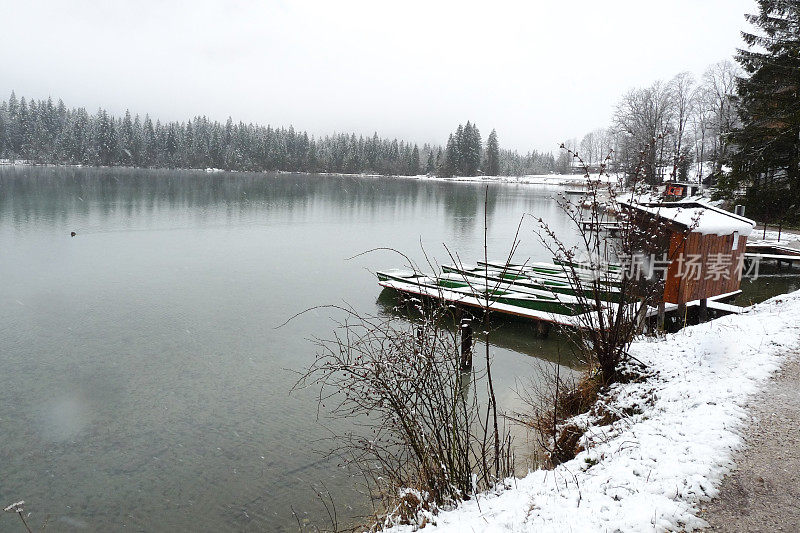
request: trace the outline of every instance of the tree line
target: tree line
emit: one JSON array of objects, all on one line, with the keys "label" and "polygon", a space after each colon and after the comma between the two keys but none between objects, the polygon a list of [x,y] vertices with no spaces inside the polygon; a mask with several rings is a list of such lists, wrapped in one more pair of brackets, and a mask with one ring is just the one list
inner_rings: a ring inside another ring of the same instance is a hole
[{"label": "tree line", "polygon": [[742,33],[747,49],[739,49],[735,56],[736,64],[725,60],[710,66],[698,81],[686,71],[667,81],[657,81],[646,87],[634,88],[623,95],[617,104],[610,125],[564,143],[593,167],[605,162],[610,170],[632,176],[640,169],[651,185],[673,180],[697,179],[715,187],[717,197],[747,205],[747,214],[762,221],[800,223],[800,4],[795,0],[758,0],[758,14],[744,15],[756,30]]},{"label": "tree line", "polygon": [[102,109],[91,115],[83,108],[68,109],[60,99],[55,105],[51,98],[42,101],[18,99],[12,91],[10,98],[0,104],[0,157],[40,163],[176,168],[214,168],[243,171],[261,171],[274,170],[312,172],[370,173],[405,175],[416,175],[425,170],[420,161],[435,149],[428,145],[419,146],[394,139],[381,138],[376,134],[370,137],[357,137],[353,134],[336,134],[316,139],[291,127],[281,128],[233,122],[230,117],[224,124],[199,116],[184,122],[154,122],[148,114],[143,117],[126,112],[123,117],[116,117]]},{"label": "tree line", "polygon": [[631,89],[621,97],[615,107],[610,126],[586,133],[579,142],[575,139],[566,141],[565,145],[580,155],[589,166],[597,166],[604,161],[612,171],[634,176],[639,166],[647,182],[655,184],[668,180],[683,180],[700,176],[707,181],[719,176],[728,159],[730,147],[728,136],[736,124],[735,89],[738,72],[734,64],[728,61],[722,61],[709,67],[698,82],[689,72],[679,73],[667,82],[659,80],[648,86]]},{"label": "tree line", "polygon": [[445,149],[429,144],[418,145],[400,140],[341,133],[317,138],[292,127],[282,128],[227,120],[224,124],[201,116],[182,122],[163,122],[127,112],[120,118],[102,109],[91,115],[85,108],[67,108],[63,101],[18,98],[14,92],[0,104],[0,158],[46,164],[67,164],[173,168],[213,168],[242,171],[277,171],[345,173],[370,173],[386,175],[415,175],[424,174],[444,176],[509,175],[556,172],[553,155],[534,152],[522,156],[513,151],[500,149],[497,133],[493,130],[484,147],[478,127],[470,122],[459,126],[449,139]]}]

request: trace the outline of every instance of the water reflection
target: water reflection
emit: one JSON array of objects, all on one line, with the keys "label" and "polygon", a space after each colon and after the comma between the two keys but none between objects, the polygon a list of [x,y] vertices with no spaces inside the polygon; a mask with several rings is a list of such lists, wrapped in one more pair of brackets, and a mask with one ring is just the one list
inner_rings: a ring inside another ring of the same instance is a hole
[{"label": "water reflection", "polygon": [[[420,242],[433,262],[449,262],[443,242],[468,262],[483,256],[484,184],[376,178],[116,169],[0,168],[0,407],[0,459],[3,465],[0,498],[8,502],[24,498],[35,516],[51,515],[55,530],[295,530],[291,506],[303,517],[324,514],[310,485],[323,481],[337,496],[338,506],[364,511],[365,501],[346,472],[317,454],[328,431],[318,423],[313,391],[287,395],[298,371],[315,357],[309,336],[328,336],[334,327],[327,312],[308,313],[278,329],[274,328],[307,307],[345,302],[364,313],[395,312],[371,271],[401,265],[403,259],[387,251],[346,259],[381,245],[401,250],[425,265]],[[514,406],[516,384],[548,369],[561,353],[563,364],[576,368],[559,336],[537,339],[526,322],[496,319],[490,347],[500,406]],[[492,183],[488,188],[489,256],[505,257],[523,212],[542,217],[569,239],[570,231],[551,198],[553,189]],[[547,255],[526,225],[521,236],[520,257],[546,261]]]},{"label": "water reflection", "polygon": [[[296,375],[315,355],[309,336],[327,336],[333,327],[328,313],[309,313],[276,330],[276,326],[297,312],[315,305],[346,302],[364,313],[385,311],[373,271],[403,262],[388,251],[345,259],[370,248],[389,246],[409,253],[414,261],[425,263],[420,241],[433,261],[448,261],[442,243],[470,260],[483,254],[484,185],[430,181],[279,174],[219,173],[37,167],[0,169],[0,365],[0,404],[4,409],[0,439],[3,469],[0,499],[11,501],[23,495],[37,517],[50,513],[59,531],[139,529],[144,530],[292,530],[296,525],[289,506],[312,517],[324,513],[310,485],[323,481],[337,496],[337,504],[363,511],[366,501],[345,472],[319,456],[327,430],[317,422],[313,391],[287,395]],[[546,359],[554,342],[529,337],[526,325],[509,323],[498,329],[491,346],[500,405],[512,406],[516,382],[549,364]],[[548,197],[535,188],[492,184],[488,190],[490,254],[505,255],[522,212],[556,213]],[[523,254],[543,254],[534,239],[525,241]]]},{"label": "water reflection", "polygon": [[[563,365],[576,370],[582,369],[583,365],[568,334],[560,332],[556,327],[547,337],[538,336],[534,324],[529,320],[495,313],[490,316],[490,345],[518,352],[534,355],[540,360]],[[418,314],[402,295],[392,289],[383,289],[377,300],[382,312],[403,318],[415,318]],[[478,343],[485,343],[485,337],[482,333],[483,314],[474,318],[477,330],[475,338]],[[452,331],[456,326],[455,320],[440,324]]]}]

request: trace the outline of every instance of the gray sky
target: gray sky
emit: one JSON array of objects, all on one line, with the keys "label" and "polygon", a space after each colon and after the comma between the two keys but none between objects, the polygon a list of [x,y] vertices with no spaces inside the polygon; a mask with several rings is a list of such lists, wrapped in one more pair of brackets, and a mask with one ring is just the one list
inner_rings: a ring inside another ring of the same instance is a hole
[{"label": "gray sky", "polygon": [[115,113],[130,111],[170,120],[204,114],[213,119],[291,125],[316,135],[343,131],[399,137],[410,141],[444,143],[448,132],[467,119],[477,122],[484,138],[496,127],[502,147],[553,150],[559,141],[607,124],[617,98],[626,90],[688,70],[699,77],[708,64],[732,57],[745,25],[744,12],[755,12],[755,0],[539,0],[526,2],[404,1],[144,1],[0,0],[3,22],[0,37],[0,94],[4,100],[13,88],[19,96],[63,98],[68,106],[104,107]]}]

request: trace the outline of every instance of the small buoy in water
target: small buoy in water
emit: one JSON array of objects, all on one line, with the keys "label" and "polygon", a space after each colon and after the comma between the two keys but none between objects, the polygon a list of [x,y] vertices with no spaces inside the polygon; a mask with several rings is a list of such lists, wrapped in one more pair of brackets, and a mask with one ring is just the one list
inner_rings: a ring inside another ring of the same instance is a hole
[{"label": "small buoy in water", "polygon": [[70,234],[71,237],[74,237],[78,234],[74,231],[73,230]]}]

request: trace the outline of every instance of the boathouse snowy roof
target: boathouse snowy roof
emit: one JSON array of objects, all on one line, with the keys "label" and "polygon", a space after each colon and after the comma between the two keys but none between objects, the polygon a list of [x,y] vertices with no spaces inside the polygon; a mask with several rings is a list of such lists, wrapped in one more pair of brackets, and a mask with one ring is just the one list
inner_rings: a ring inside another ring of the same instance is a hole
[{"label": "boathouse snowy roof", "polygon": [[741,236],[749,236],[755,226],[755,222],[749,219],[699,201],[692,200],[661,203],[635,203],[619,202],[625,206],[669,220],[694,232],[703,234],[728,235],[737,233]]}]

